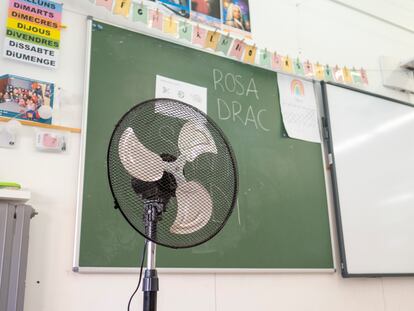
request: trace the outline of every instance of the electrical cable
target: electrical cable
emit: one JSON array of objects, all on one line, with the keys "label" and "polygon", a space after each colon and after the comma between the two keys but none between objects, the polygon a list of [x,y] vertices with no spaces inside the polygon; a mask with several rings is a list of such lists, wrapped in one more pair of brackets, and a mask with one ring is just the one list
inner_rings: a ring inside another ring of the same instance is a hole
[{"label": "electrical cable", "polygon": [[138,284],[135,290],[131,296],[129,300],[127,310],[130,311],[130,306],[133,298],[137,292],[140,286],[142,278],[142,274],[144,263],[146,253],[147,245],[147,240],[145,240],[144,249],[142,255],[140,270],[139,279]]}]

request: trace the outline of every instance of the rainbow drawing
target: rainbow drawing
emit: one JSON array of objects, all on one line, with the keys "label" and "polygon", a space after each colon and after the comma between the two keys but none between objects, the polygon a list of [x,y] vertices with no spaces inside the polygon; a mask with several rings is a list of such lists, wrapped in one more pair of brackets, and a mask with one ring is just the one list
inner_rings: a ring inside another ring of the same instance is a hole
[{"label": "rainbow drawing", "polygon": [[302,81],[295,79],[291,81],[291,91],[292,95],[304,97],[302,96],[305,96],[304,86],[302,82]]}]

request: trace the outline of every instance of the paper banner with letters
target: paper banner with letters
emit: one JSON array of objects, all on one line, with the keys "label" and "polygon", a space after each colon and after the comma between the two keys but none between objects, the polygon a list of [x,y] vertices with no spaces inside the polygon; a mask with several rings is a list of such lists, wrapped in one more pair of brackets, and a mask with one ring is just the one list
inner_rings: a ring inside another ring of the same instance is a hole
[{"label": "paper banner with letters", "polygon": [[312,78],[314,75],[313,64],[311,62],[307,61],[304,64],[304,75],[307,77]]},{"label": "paper banner with letters", "polygon": [[196,45],[199,45],[204,47],[206,41],[207,35],[207,30],[198,26],[193,29],[193,34],[192,43]]},{"label": "paper banner with letters", "polygon": [[243,41],[239,40],[236,39],[233,44],[233,46],[229,54],[229,56],[234,57],[240,60],[243,54],[245,47],[245,45]]},{"label": "paper banner with letters", "polygon": [[254,64],[255,62],[256,57],[256,53],[257,49],[255,45],[253,46],[247,46],[244,57],[244,60],[243,60],[245,63]]},{"label": "paper banner with letters", "polygon": [[121,15],[127,17],[128,17],[131,6],[131,0],[116,0],[113,12],[116,15]]},{"label": "paper banner with letters", "polygon": [[271,65],[271,53],[266,49],[261,51],[260,52],[259,63],[261,66],[269,68]]},{"label": "paper banner with letters", "polygon": [[208,31],[207,36],[206,45],[205,43],[205,48],[207,48],[211,49],[215,51],[219,42],[220,38],[220,34],[218,32],[214,31]]},{"label": "paper banner with letters", "polygon": [[112,9],[113,1],[114,0],[96,0],[96,5],[98,6],[102,6],[106,8],[107,10],[111,10]]},{"label": "paper banner with letters", "polygon": [[164,32],[173,36],[176,36],[177,34],[178,28],[178,24],[171,15],[169,18],[165,19],[164,20],[164,27],[163,25]]},{"label": "paper banner with letters", "polygon": [[186,22],[180,21],[179,26],[179,38],[184,40],[187,41],[191,42],[192,34],[192,27]]},{"label": "paper banner with letters", "polygon": [[146,7],[141,4],[133,3],[133,11],[132,20],[135,22],[140,22],[146,24],[147,24],[148,20],[148,11]]},{"label": "paper banner with letters", "polygon": [[282,57],[275,52],[272,55],[272,68],[275,70],[282,70],[282,61],[283,63]]},{"label": "paper banner with letters", "polygon": [[56,68],[58,64],[58,59],[60,43],[60,36],[62,12],[62,4],[47,0],[31,0],[30,2],[25,0],[9,0],[8,15],[6,29],[6,35],[4,45],[4,57],[50,68]]},{"label": "paper banner with letters", "polygon": [[[244,31],[236,32],[220,26],[220,18],[214,15],[210,16],[206,15],[206,11],[210,5],[214,4],[219,12],[217,4],[221,1],[211,2],[208,6],[207,1],[196,2],[198,1],[187,1],[185,5],[172,0],[164,0],[152,1],[156,3],[149,5],[140,0],[88,0],[99,6],[103,6],[114,14],[129,18],[134,22],[146,24],[148,27],[162,31],[167,35],[189,42],[205,49],[231,57],[248,64],[257,65],[277,71],[311,79],[328,81],[359,86],[368,85],[368,79],[366,70],[347,67],[342,67],[326,65],[322,65],[318,62],[302,61],[298,58],[292,58],[256,46],[250,39],[250,25],[246,24]],[[61,13],[48,12],[53,10],[48,3],[54,3],[48,0],[10,0],[9,18],[14,19],[8,23],[7,35],[12,38],[14,34],[13,29],[17,28],[15,15],[20,11],[19,3],[27,2],[30,6],[37,7],[37,4],[45,3],[49,7],[44,8],[44,19],[53,19],[49,13],[60,17]],[[59,44],[59,27],[50,29],[45,36],[49,39],[50,44],[56,43],[56,54]],[[23,29],[24,33],[29,33],[31,37],[40,36],[41,32],[35,33],[27,29]],[[183,11],[179,14],[173,14],[177,8]],[[9,50],[16,47],[15,43],[11,43]],[[10,10],[18,11],[12,16]],[[156,2],[161,2],[163,6],[157,6]],[[229,12],[226,5],[223,12]],[[46,26],[42,20],[40,26]],[[207,28],[199,22],[209,25]],[[222,0],[228,5],[230,1]],[[6,38],[6,46],[10,45]],[[22,22],[27,23],[27,17]],[[61,5],[57,10],[61,12]],[[56,21],[60,26],[60,19]],[[29,10],[28,14],[34,15]],[[194,18],[196,12],[198,18]],[[8,54],[14,53],[10,50]],[[204,18],[199,17],[204,14]],[[216,21],[213,22],[215,16]],[[180,14],[185,11],[185,14]]]},{"label": "paper banner with letters", "polygon": [[225,55],[227,55],[231,45],[233,41],[233,39],[232,38],[228,36],[224,36],[222,35],[219,41],[219,43],[216,50],[217,52],[221,52]]},{"label": "paper banner with letters", "polygon": [[158,10],[150,10],[149,19],[149,23],[152,28],[157,29],[162,31],[163,25],[163,14]]}]

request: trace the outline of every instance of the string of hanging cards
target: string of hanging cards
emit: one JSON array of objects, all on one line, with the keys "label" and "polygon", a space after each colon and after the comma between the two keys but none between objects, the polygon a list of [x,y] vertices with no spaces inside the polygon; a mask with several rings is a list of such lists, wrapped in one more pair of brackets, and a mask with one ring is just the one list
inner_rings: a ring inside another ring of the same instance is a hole
[{"label": "string of hanging cards", "polygon": [[171,36],[217,53],[221,53],[225,55],[245,63],[259,66],[276,71],[313,79],[339,83],[357,86],[365,86],[369,84],[366,70],[362,68],[333,66],[327,64],[313,63],[308,60],[304,61],[298,58],[292,58],[287,55],[281,55],[265,48],[263,49],[257,47],[256,44],[248,44],[244,38],[238,38],[228,32],[224,32],[218,29],[192,22],[171,14],[169,15],[163,13],[160,9],[155,6],[148,6],[142,1],[138,3],[131,0],[89,0],[96,5],[104,7],[115,15],[120,15],[130,19],[134,22],[140,23]]}]

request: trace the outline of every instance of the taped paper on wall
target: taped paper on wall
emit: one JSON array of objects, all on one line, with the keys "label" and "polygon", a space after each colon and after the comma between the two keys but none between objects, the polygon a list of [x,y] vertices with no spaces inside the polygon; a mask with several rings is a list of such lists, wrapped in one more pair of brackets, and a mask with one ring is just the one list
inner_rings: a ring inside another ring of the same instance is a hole
[{"label": "taped paper on wall", "polygon": [[193,106],[205,113],[207,113],[207,88],[180,81],[157,75],[156,78],[156,89],[155,94],[156,98],[169,98],[181,101],[188,104]]},{"label": "taped paper on wall", "polygon": [[314,88],[311,82],[306,81],[285,75],[279,74],[278,79],[280,97],[280,101],[282,117],[285,128],[289,137],[299,139],[306,141],[319,143],[321,142],[317,116],[317,109]]}]

